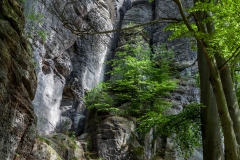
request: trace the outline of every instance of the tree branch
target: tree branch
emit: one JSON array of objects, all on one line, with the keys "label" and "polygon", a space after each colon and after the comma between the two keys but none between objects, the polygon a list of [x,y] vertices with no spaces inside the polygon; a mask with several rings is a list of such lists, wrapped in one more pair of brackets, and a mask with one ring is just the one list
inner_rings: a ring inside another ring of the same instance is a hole
[{"label": "tree branch", "polygon": [[[240,46],[236,48],[236,49],[230,58],[218,69],[221,71],[225,68],[227,63],[232,59],[235,57],[236,60],[237,59],[236,56],[237,58],[240,54],[240,51],[238,54],[237,51],[238,53],[238,51],[240,48]],[[236,53],[237,53],[237,55],[235,55]],[[237,60],[233,61],[235,62]]]},{"label": "tree branch", "polygon": [[[158,18],[158,19],[145,23],[140,24],[131,26],[130,27],[126,27],[124,28],[111,30],[103,31],[87,32],[81,31],[77,33],[76,34],[80,36],[85,35],[89,35],[104,34],[116,32],[126,31],[128,30],[132,30],[136,28],[147,26],[152,25],[159,22],[167,20],[171,20],[176,22],[180,22],[181,20],[173,18]],[[173,22],[168,22],[171,23],[175,23]]]},{"label": "tree branch", "polygon": [[177,5],[179,9],[181,15],[185,24],[187,27],[189,31],[194,32],[194,30],[191,26],[189,21],[188,20],[188,19],[185,14],[183,8],[181,1],[182,0],[173,0]]}]

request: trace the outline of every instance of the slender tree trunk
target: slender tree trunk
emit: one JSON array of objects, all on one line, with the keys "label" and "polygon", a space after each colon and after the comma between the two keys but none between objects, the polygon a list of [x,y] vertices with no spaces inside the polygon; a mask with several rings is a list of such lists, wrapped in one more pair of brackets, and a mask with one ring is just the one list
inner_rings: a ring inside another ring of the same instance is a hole
[{"label": "slender tree trunk", "polygon": [[221,81],[220,74],[217,70],[215,73],[211,73],[211,77],[210,79],[213,90],[217,104],[218,108],[218,112],[221,122],[221,124],[224,136],[225,152],[225,156],[226,160],[240,160],[239,149],[239,147],[237,143],[236,138],[234,131],[232,122],[228,109],[226,100]]},{"label": "slender tree trunk", "polygon": [[210,76],[208,67],[209,68],[203,53],[200,47],[198,47],[198,65],[200,78],[201,102],[205,107],[201,107],[202,136],[203,152],[203,160],[224,160],[223,151],[221,138],[220,131],[220,126],[218,112],[216,103],[209,79]]},{"label": "slender tree trunk", "polygon": [[[231,72],[228,66],[229,65],[226,65],[223,70],[220,71],[220,74],[223,88],[225,96],[227,103],[230,116],[233,122],[233,126],[236,137],[237,143],[240,144],[240,112],[235,89],[231,75]],[[224,58],[217,53],[216,52],[215,57],[218,68],[222,67],[225,63],[226,62],[225,58]],[[208,33],[212,33],[216,31],[215,30],[214,24],[212,21],[211,23],[207,23],[207,27]]]},{"label": "slender tree trunk", "polygon": [[[208,64],[210,76],[210,82],[213,89],[213,93],[214,93],[218,109],[218,112],[221,123],[222,128],[224,137],[225,151],[225,159],[228,160],[240,160],[239,147],[237,143],[236,137],[234,132],[232,120],[229,113],[226,98],[224,92],[222,83],[219,70],[217,65],[216,63],[216,59],[208,54],[207,49],[206,49],[208,44],[203,42],[201,38],[200,40],[195,34],[195,37],[202,50],[204,54],[204,56]],[[192,27],[186,15],[182,5],[181,0],[173,0],[177,5],[179,9],[181,15],[186,26],[190,32],[194,33],[195,31]]]},{"label": "slender tree trunk", "polygon": [[[240,144],[240,112],[235,89],[232,79],[231,74],[231,72],[228,66],[226,66],[220,73],[222,84],[226,99],[230,115],[233,122],[233,126],[237,141],[238,144]],[[225,59],[219,56],[215,56],[216,58],[217,63],[219,67],[223,65],[225,63]]]},{"label": "slender tree trunk", "polygon": [[[221,136],[220,131],[220,123],[219,119],[217,106],[216,102],[211,85],[209,81],[210,74],[209,71],[209,67],[204,55],[202,48],[198,44],[198,66],[200,78],[200,89],[201,93],[200,98],[201,98],[201,102],[205,107],[201,107],[202,136],[203,152],[203,160],[223,160],[224,158]],[[197,19],[201,22],[204,18],[205,13],[201,12],[197,12],[196,15]],[[199,23],[200,27],[199,29],[204,33],[207,33],[207,27],[203,23]],[[194,4],[195,3],[199,0],[194,0]]]}]

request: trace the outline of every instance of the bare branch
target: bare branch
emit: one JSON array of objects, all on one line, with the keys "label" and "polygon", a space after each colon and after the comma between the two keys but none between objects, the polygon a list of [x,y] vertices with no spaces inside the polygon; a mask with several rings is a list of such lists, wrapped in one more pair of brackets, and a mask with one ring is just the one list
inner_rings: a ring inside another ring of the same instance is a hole
[{"label": "bare branch", "polygon": [[[81,12],[76,8],[76,4],[77,4],[81,3],[82,5],[80,6],[85,6],[80,1],[72,0],[74,1],[68,0],[66,0],[65,4],[61,5],[55,0],[47,4],[45,0],[39,0],[40,2],[44,4],[49,12],[53,14],[62,22],[64,27],[69,30],[74,34],[78,35],[79,36],[90,35],[105,34],[130,30],[132,30],[141,27],[148,26],[164,21],[164,23],[177,23],[183,21],[183,19],[171,18],[159,18],[155,20],[146,23],[138,24],[120,29],[106,30],[103,28],[99,30],[98,28],[98,30],[93,26],[90,25],[87,21],[87,17],[83,15],[79,14]],[[76,15],[77,16],[70,15],[75,18],[67,17],[66,18],[67,13],[70,8],[74,11],[70,13],[75,13]],[[185,17],[188,18],[190,17]]]},{"label": "bare branch", "polygon": [[189,23],[188,19],[185,14],[183,8],[181,1],[182,0],[173,0],[177,5],[179,9],[181,15],[185,24],[187,27],[189,31],[194,32],[194,30],[190,24],[190,21]]}]

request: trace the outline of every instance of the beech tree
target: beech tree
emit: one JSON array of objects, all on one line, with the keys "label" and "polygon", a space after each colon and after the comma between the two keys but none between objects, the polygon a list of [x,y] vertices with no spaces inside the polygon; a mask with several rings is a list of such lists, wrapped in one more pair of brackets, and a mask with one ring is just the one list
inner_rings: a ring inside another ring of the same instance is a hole
[{"label": "beech tree", "polygon": [[[201,51],[199,56],[204,56],[203,58],[207,63],[207,68],[209,72],[209,77],[205,77],[201,74],[203,80],[201,81],[208,79],[211,85],[216,102],[218,114],[212,114],[216,117],[219,116],[224,139],[225,159],[230,160],[239,160],[240,156],[239,145],[240,141],[239,137],[240,131],[240,114],[235,89],[233,84],[232,73],[235,65],[239,56],[239,42],[238,29],[240,17],[236,16],[238,15],[239,6],[238,1],[233,0],[215,1],[195,0],[195,6],[187,11],[193,16],[188,16],[180,0],[173,0],[177,5],[183,19],[182,25],[176,25],[177,31],[173,37],[187,35],[195,38]],[[189,17],[193,17],[194,21],[190,21]],[[210,105],[207,107],[215,107]]]}]

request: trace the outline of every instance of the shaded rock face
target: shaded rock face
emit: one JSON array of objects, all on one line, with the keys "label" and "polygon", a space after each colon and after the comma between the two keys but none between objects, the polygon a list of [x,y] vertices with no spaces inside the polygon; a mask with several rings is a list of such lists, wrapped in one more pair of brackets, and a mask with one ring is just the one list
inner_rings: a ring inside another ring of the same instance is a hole
[{"label": "shaded rock face", "polygon": [[[176,68],[180,71],[182,71],[188,68],[188,69],[196,62],[197,56],[196,51],[191,50],[191,45],[195,44],[195,42],[190,39],[186,38],[178,38],[171,41],[168,40],[169,36],[171,35],[171,31],[164,32],[166,31],[162,30],[169,24],[169,22],[163,23],[165,22],[160,22],[154,25],[153,26],[153,40],[152,38],[153,44],[159,45],[157,44],[160,44],[165,43],[168,49],[172,49],[174,50],[175,58],[175,64]],[[181,18],[181,16],[177,6],[172,0],[156,0],[155,3],[155,7],[154,5],[155,11],[154,17],[155,19],[162,18]],[[187,7],[191,7],[193,2],[194,1],[188,0],[187,1],[183,1],[183,6]]]},{"label": "shaded rock face", "polygon": [[136,139],[135,140],[134,130],[136,127],[133,122],[125,118],[121,117],[110,117],[106,119],[105,119],[99,127],[97,131],[97,139],[99,156],[104,159],[121,160],[127,160],[131,158],[130,152],[135,148],[140,146]]},{"label": "shaded rock face", "polygon": [[24,34],[24,16],[22,10],[22,4],[15,0],[0,0],[0,160],[11,160],[15,158],[24,159],[28,159],[33,146],[36,135],[36,120],[31,101],[34,97],[36,89],[36,77],[32,57],[31,48]]}]

